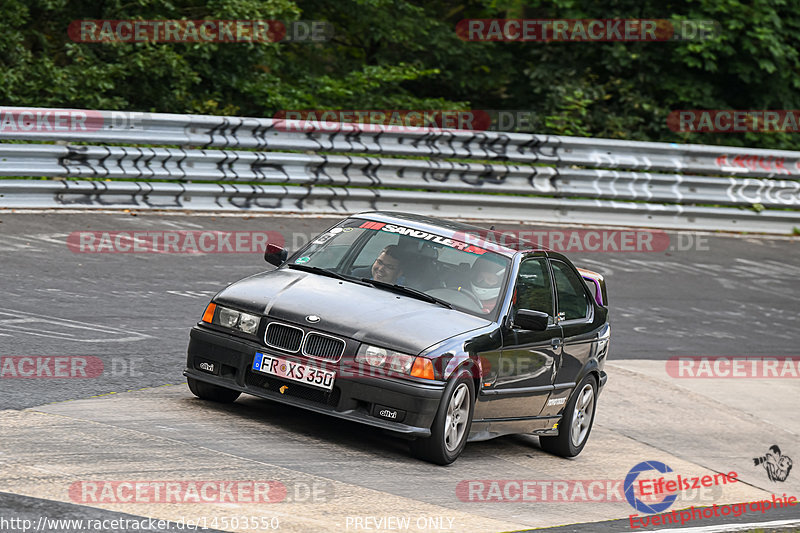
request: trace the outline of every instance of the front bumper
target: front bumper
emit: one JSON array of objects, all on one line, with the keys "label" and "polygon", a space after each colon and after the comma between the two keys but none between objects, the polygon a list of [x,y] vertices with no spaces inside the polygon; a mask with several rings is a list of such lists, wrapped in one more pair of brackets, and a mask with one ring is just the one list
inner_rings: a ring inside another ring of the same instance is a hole
[{"label": "front bumper", "polygon": [[[336,377],[333,390],[329,392],[252,371],[252,365],[256,352],[267,353],[283,358],[296,359],[257,343],[196,325],[191,331],[187,359],[187,366],[183,375],[208,383],[316,412],[369,425],[413,437],[426,437],[430,435],[430,427],[444,391],[444,382],[423,383],[409,380],[370,376]],[[385,407],[402,414],[402,421],[394,421],[381,418],[377,413]],[[215,363],[214,374],[200,369],[201,363]],[[282,395],[279,391],[283,385],[289,386]]]}]

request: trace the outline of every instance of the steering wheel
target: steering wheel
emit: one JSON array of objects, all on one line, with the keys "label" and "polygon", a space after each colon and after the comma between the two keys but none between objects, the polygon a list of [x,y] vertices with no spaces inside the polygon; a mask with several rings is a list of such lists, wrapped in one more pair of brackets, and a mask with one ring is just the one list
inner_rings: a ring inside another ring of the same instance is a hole
[{"label": "steering wheel", "polygon": [[473,310],[477,312],[484,313],[482,302],[473,294],[469,291],[446,288],[436,288],[425,292],[430,295],[441,299],[458,306]]}]

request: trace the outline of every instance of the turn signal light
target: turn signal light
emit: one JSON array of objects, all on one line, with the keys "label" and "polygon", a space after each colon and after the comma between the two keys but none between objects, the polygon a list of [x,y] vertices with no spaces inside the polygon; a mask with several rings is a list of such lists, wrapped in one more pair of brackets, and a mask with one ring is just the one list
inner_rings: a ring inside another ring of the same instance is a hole
[{"label": "turn signal light", "polygon": [[208,323],[212,323],[216,307],[216,304],[212,303],[209,303],[205,311],[203,316],[202,321]]},{"label": "turn signal light", "polygon": [[431,360],[421,357],[417,357],[414,362],[410,375],[415,377],[433,380],[435,379],[433,364]]}]

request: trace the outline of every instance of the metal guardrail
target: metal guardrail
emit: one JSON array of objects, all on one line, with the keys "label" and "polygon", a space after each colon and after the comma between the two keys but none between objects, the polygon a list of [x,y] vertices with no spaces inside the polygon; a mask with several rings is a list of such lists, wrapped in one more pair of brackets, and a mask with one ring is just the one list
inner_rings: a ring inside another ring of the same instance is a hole
[{"label": "metal guardrail", "polygon": [[746,219],[741,218],[739,209],[647,204],[601,200],[589,200],[490,195],[455,193],[382,190],[320,186],[308,188],[265,185],[134,182],[0,180],[0,206],[4,196],[13,197],[14,208],[105,209],[131,209],[240,211],[245,210],[282,214],[301,212],[338,215],[369,210],[390,210],[432,214],[448,218],[464,218],[552,224],[576,223],[606,226],[612,225],[674,229],[693,228],[697,229],[781,233],[775,229],[798,224],[796,214],[783,211],[764,211]]},{"label": "metal guardrail", "polygon": [[[0,140],[26,141],[30,144],[0,143],[0,176],[39,176],[67,179],[59,182],[0,179],[0,208],[45,207],[109,207],[181,209],[252,209],[317,212],[340,212],[373,208],[403,209],[466,217],[488,217],[518,221],[565,222],[789,233],[800,224],[800,153],[716,146],[652,143],[510,133],[426,129],[354,124],[330,124],[268,119],[162,114],[138,114],[134,127],[115,127],[114,111],[69,111],[93,116],[90,128],[25,127],[21,121],[12,128],[0,127]],[[3,108],[4,113],[52,113],[58,110]],[[88,178],[125,181],[74,181]],[[205,181],[224,182],[230,185],[196,183]],[[154,183],[141,180],[164,180],[176,183]],[[141,145],[162,145],[179,147],[152,148]],[[59,144],[32,144],[55,140]],[[79,142],[105,145],[65,144]]]}]

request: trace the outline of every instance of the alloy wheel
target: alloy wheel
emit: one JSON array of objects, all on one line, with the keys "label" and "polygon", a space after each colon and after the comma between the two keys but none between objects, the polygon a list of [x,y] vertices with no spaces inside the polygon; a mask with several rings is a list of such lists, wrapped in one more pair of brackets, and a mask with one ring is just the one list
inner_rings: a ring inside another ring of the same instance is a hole
[{"label": "alloy wheel", "polygon": [[445,423],[445,445],[448,451],[453,451],[457,449],[461,443],[465,433],[469,416],[469,407],[467,399],[469,398],[469,391],[466,383],[459,383],[451,396],[447,411]]},{"label": "alloy wheel", "polygon": [[578,396],[575,404],[572,423],[570,430],[570,435],[573,446],[577,447],[581,445],[588,435],[591,425],[594,409],[594,389],[591,383],[587,383],[581,391]]}]

